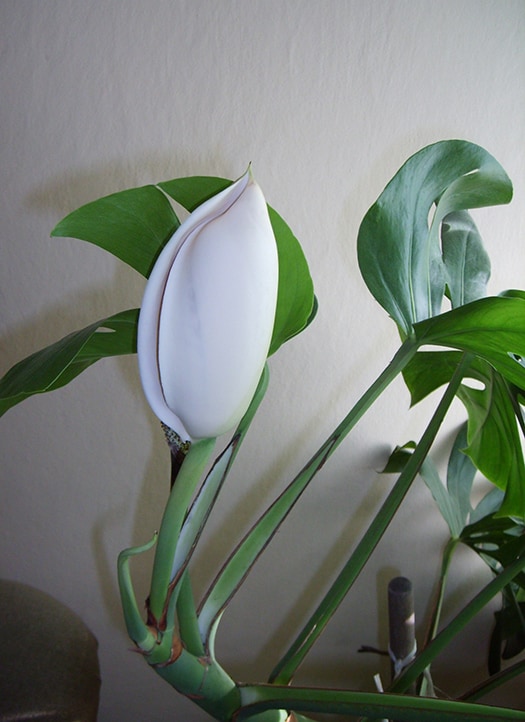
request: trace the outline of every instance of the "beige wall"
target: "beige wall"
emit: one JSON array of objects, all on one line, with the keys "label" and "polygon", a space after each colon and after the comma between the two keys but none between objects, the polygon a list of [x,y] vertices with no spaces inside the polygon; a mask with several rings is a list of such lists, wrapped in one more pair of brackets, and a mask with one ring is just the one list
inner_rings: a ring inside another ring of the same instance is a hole
[{"label": "beige wall", "polygon": [[[314,326],[272,360],[272,384],[263,408],[202,544],[194,586],[201,591],[226,551],[264,503],[272,499],[388,361],[398,345],[394,326],[369,296],[356,268],[355,238],[361,218],[402,161],[425,144],[454,136],[482,144],[501,161],[516,185],[513,205],[476,215],[494,263],[491,291],[524,285],[525,4],[520,0],[171,0],[3,0],[0,4],[1,262],[1,373],[24,355],[93,320],[140,303],[144,283],[138,275],[99,250],[78,241],[48,238],[50,229],[65,213],[96,197],[131,186],[191,174],[239,176],[250,160],[268,199],[292,225],[309,259],[321,308]],[[121,548],[145,541],[157,526],[167,487],[168,462],[161,433],[140,392],[135,358],[99,363],[67,389],[32,399],[9,412],[1,422],[0,574],[33,584],[56,595],[83,616],[99,638],[103,676],[100,722],[162,722],[169,719],[200,720],[206,716],[166,687],[129,648],[119,611],[114,562]],[[324,469],[225,616],[218,652],[232,673],[247,680],[262,679],[338,568],[393,480],[375,475],[392,446],[419,435],[430,407],[407,415],[408,395],[399,382]],[[369,687],[380,660],[355,655],[361,643],[385,645],[383,588],[391,574],[408,574],[416,584],[418,617],[422,620],[446,534],[427,491],[417,484],[374,558],[298,677],[298,682]],[[467,653],[473,655],[473,674],[482,673],[486,627],[469,630],[435,672],[441,686],[464,670]],[[488,576],[465,550],[454,564],[447,616]],[[136,565],[139,590],[146,595],[148,561]]]}]

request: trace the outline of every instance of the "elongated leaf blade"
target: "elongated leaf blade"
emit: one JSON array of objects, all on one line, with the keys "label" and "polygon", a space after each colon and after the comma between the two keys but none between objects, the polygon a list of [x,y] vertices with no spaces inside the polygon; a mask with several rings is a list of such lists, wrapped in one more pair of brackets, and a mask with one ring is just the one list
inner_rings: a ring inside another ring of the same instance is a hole
[{"label": "elongated leaf blade", "polygon": [[[461,511],[455,499],[444,485],[439,475],[437,468],[431,458],[427,457],[421,465],[419,473],[430,492],[444,520],[447,524],[452,538],[458,538],[466,521],[461,517]],[[397,447],[392,453],[382,473],[399,473],[403,471],[416,445],[414,442],[410,442],[401,447]]]},{"label": "elongated leaf blade", "polygon": [[[479,146],[461,140],[450,140],[430,145],[415,154],[403,165],[365,216],[359,230],[358,239],[358,261],[363,278],[372,294],[395,321],[405,334],[409,334],[413,324],[440,313],[446,278],[439,240],[439,229],[441,221],[450,214],[457,211],[509,202],[512,195],[512,186],[504,171],[494,158]],[[436,207],[432,223],[428,222],[429,214],[434,203]]]},{"label": "elongated leaf blade", "polygon": [[[315,305],[313,284],[305,256],[297,239],[282,217],[273,208],[268,207],[270,219],[277,243],[279,263],[279,283],[276,316],[269,354],[270,356],[285,342],[302,331],[313,320]],[[195,176],[163,182],[158,186],[188,211],[192,211],[200,204],[230,185],[232,181],[222,178]]]},{"label": "elongated leaf blade", "polygon": [[105,357],[135,353],[136,349],[136,331],[138,316],[138,310],[128,310],[92,324],[81,330],[70,334],[61,340],[31,355],[11,368],[0,381],[0,415],[4,414],[8,409],[32,395],[54,390],[67,384],[92,364]]},{"label": "elongated leaf blade", "polygon": [[76,238],[90,242],[111,253],[147,278],[159,253],[180,224],[167,198],[159,189],[152,185],[142,187],[125,190],[99,199],[87,204],[72,212],[56,225],[51,234],[55,237],[67,237]]},{"label": "elongated leaf blade", "polygon": [[277,305],[275,323],[270,348],[269,355],[275,353],[281,345],[305,329],[314,318],[316,309],[313,284],[304,254],[298,241],[282,217],[273,209],[269,207],[269,214],[277,243],[279,263],[279,281]]},{"label": "elongated leaf blade", "polygon": [[484,247],[478,230],[470,214],[466,211],[458,211],[447,215],[442,224],[441,235],[443,258],[446,277],[447,291],[453,308],[487,296],[487,284],[490,277],[490,259]]},{"label": "elongated leaf blade", "polygon": [[460,535],[466,520],[462,518],[461,511],[456,499],[452,496],[442,482],[436,467],[432,460],[428,458],[421,464],[420,474],[432,495],[445,521],[449,527],[450,532],[452,539],[457,539]]}]

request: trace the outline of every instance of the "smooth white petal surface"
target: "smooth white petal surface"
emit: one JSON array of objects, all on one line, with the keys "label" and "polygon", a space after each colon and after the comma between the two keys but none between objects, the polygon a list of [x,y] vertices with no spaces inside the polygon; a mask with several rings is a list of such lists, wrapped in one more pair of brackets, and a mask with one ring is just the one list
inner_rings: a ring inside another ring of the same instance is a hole
[{"label": "smooth white petal surface", "polygon": [[138,336],[139,369],[146,397],[157,416],[185,440],[216,436],[233,428],[245,412],[255,391],[267,357],[275,316],[278,280],[277,249],[263,194],[248,172],[237,182],[197,208],[179,228],[163,250],[148,280],[139,319]]}]

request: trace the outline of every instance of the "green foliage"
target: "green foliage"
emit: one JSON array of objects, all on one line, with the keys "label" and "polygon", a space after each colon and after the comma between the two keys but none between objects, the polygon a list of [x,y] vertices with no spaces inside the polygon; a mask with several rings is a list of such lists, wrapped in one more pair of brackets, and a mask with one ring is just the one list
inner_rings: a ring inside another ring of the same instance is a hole
[{"label": "green foliage", "polygon": [[494,367],[507,381],[520,389],[525,389],[525,300],[518,297],[492,297],[479,300],[414,325],[415,336],[419,345],[436,345],[463,350],[478,356]]},{"label": "green foliage", "polygon": [[[487,479],[506,492],[498,513],[502,515],[512,515],[525,518],[525,464],[520,437],[520,427],[521,409],[516,399],[515,388],[483,358],[475,358],[469,367],[467,375],[478,384],[478,389],[465,382],[458,390],[458,397],[464,404],[468,414],[468,431],[462,451],[468,455],[475,466]],[[416,403],[439,387],[449,382],[460,358],[459,352],[418,352],[404,370],[404,377],[411,394],[412,402]],[[517,364],[519,377],[523,369]],[[497,331],[493,339],[497,343]],[[514,366],[510,357],[512,371]]]},{"label": "green foliage", "polygon": [[0,416],[13,406],[32,395],[54,390],[67,384],[98,360],[110,356],[134,353],[136,349],[136,330],[138,315],[138,310],[129,310],[99,321],[67,336],[61,340],[17,363],[0,381]]},{"label": "green foliage", "polygon": [[501,609],[495,613],[495,624],[491,637],[488,664],[489,674],[493,675],[501,672],[501,662],[512,658],[520,654],[525,648],[525,601],[518,601],[518,595],[521,591],[521,598],[525,596],[522,588],[517,594],[513,585],[509,585],[510,589],[503,596],[503,603]]},{"label": "green foliage", "polygon": [[441,233],[442,255],[445,273],[447,295],[450,299],[453,309],[485,296],[490,275],[490,259],[483,246],[481,237],[468,211],[457,211],[446,216],[442,223]]},{"label": "green foliage", "polygon": [[[525,394],[525,291],[513,290],[494,298],[486,297],[491,264],[469,210],[509,202],[513,189],[502,167],[481,147],[454,139],[431,145],[412,156],[400,169],[365,216],[357,238],[359,267],[370,291],[396,323],[404,341],[389,364],[227,558],[200,605],[196,606],[190,582],[190,568],[202,531],[269,383],[267,367],[249,409],[229,442],[213,463],[214,439],[201,440],[190,447],[173,486],[158,535],[147,544],[121,552],[118,567],[120,591],[129,635],[160,675],[219,720],[255,718],[258,722],[281,722],[291,710],[365,715],[371,719],[387,717],[402,720],[524,720],[523,712],[448,700],[426,699],[402,695],[472,618],[499,594],[504,600],[492,636],[491,671],[498,671],[503,657],[521,652],[525,644],[525,465],[520,434],[525,433],[522,405]],[[399,475],[385,500],[309,620],[271,673],[272,685],[237,685],[215,659],[214,636],[225,608],[306,488],[348,434],[395,377],[402,372],[414,404],[445,386],[435,411],[417,444],[412,442],[394,451],[384,471]],[[388,694],[301,689],[288,686],[295,672],[365,566],[417,475],[424,480],[450,530],[429,637],[411,665],[394,681]],[[116,193],[83,206],[58,224],[51,235],[76,237],[95,244],[118,257],[147,278],[158,255],[179,225],[170,198],[189,212],[232,183],[224,178],[193,176]],[[135,352],[138,310],[129,310],[93,324],[16,364],[0,382],[0,414],[29,396],[63,386],[101,358]],[[279,292],[270,354],[312,322],[317,307],[312,281],[301,246],[284,220],[269,207],[279,255]],[[467,545],[488,565],[494,577],[443,630],[437,630],[447,573],[454,548],[460,543]],[[429,453],[454,398],[462,400],[468,418],[453,442],[444,482]],[[146,623],[135,598],[129,566],[131,558],[156,544]],[[478,470],[495,485],[474,508],[471,500]],[[474,699],[523,669],[518,665],[463,696]],[[442,313],[445,297],[451,309]]]},{"label": "green foliage", "polygon": [[151,185],[119,192],[99,199],[85,205],[74,211],[59,222],[52,232],[51,236],[76,238],[90,242],[113,254],[136,270],[145,277],[148,277],[158,255],[178,226],[179,222],[167,198],[159,189]]},{"label": "green foliage", "polygon": [[[179,222],[165,194],[169,195],[189,211],[230,185],[231,181],[220,178],[195,176],[160,183],[158,187],[150,185],[119,192],[84,205],[64,218],[52,232],[52,236],[66,236],[88,241],[113,254],[147,278],[159,253],[178,227]],[[138,311],[127,311],[89,326],[34,354],[12,368],[0,382],[0,415],[19,402],[34,394],[53,390],[68,383],[94,362],[103,357],[135,353]],[[276,211],[269,207],[269,215],[276,238],[279,260],[279,286],[276,316],[269,354],[273,354],[281,345],[304,329],[314,319],[316,308],[313,285],[306,260],[300,245],[289,227]],[[102,338],[101,329],[114,331]]]},{"label": "green foliage", "polygon": [[[413,324],[439,314],[447,282],[452,289],[455,302],[462,298],[461,285],[467,289],[474,281],[462,276],[466,272],[478,277],[478,268],[484,266],[485,257],[467,216],[457,211],[510,202],[513,187],[504,171],[494,158],[478,146],[458,140],[440,142],[426,147],[411,157],[396,174],[362,221],[358,237],[358,261],[363,278],[372,294],[394,320],[405,335],[411,334]],[[442,222],[445,233],[445,246],[441,250],[439,235]],[[459,243],[460,249],[452,254],[450,242]],[[429,224],[429,215],[434,205],[436,209]],[[464,266],[467,259],[472,266]]]}]

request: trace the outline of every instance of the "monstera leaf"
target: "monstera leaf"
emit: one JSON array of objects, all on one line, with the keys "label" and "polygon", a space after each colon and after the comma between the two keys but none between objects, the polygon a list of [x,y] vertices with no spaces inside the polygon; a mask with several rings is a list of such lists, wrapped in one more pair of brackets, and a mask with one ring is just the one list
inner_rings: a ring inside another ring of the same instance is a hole
[{"label": "monstera leaf", "polygon": [[[505,172],[493,157],[480,147],[464,141],[455,140],[439,142],[424,148],[409,159],[393,178],[362,221],[358,237],[358,261],[363,278],[372,294],[394,320],[405,335],[410,335],[413,324],[440,313],[447,283],[457,301],[459,284],[467,287],[478,284],[480,264],[486,276],[485,259],[474,230],[467,215],[460,213],[469,209],[509,202],[512,196],[512,186]],[[443,250],[440,244],[440,231],[442,222],[446,239]],[[465,265],[464,261],[467,256],[476,262]],[[451,241],[460,247],[451,251]]]}]

